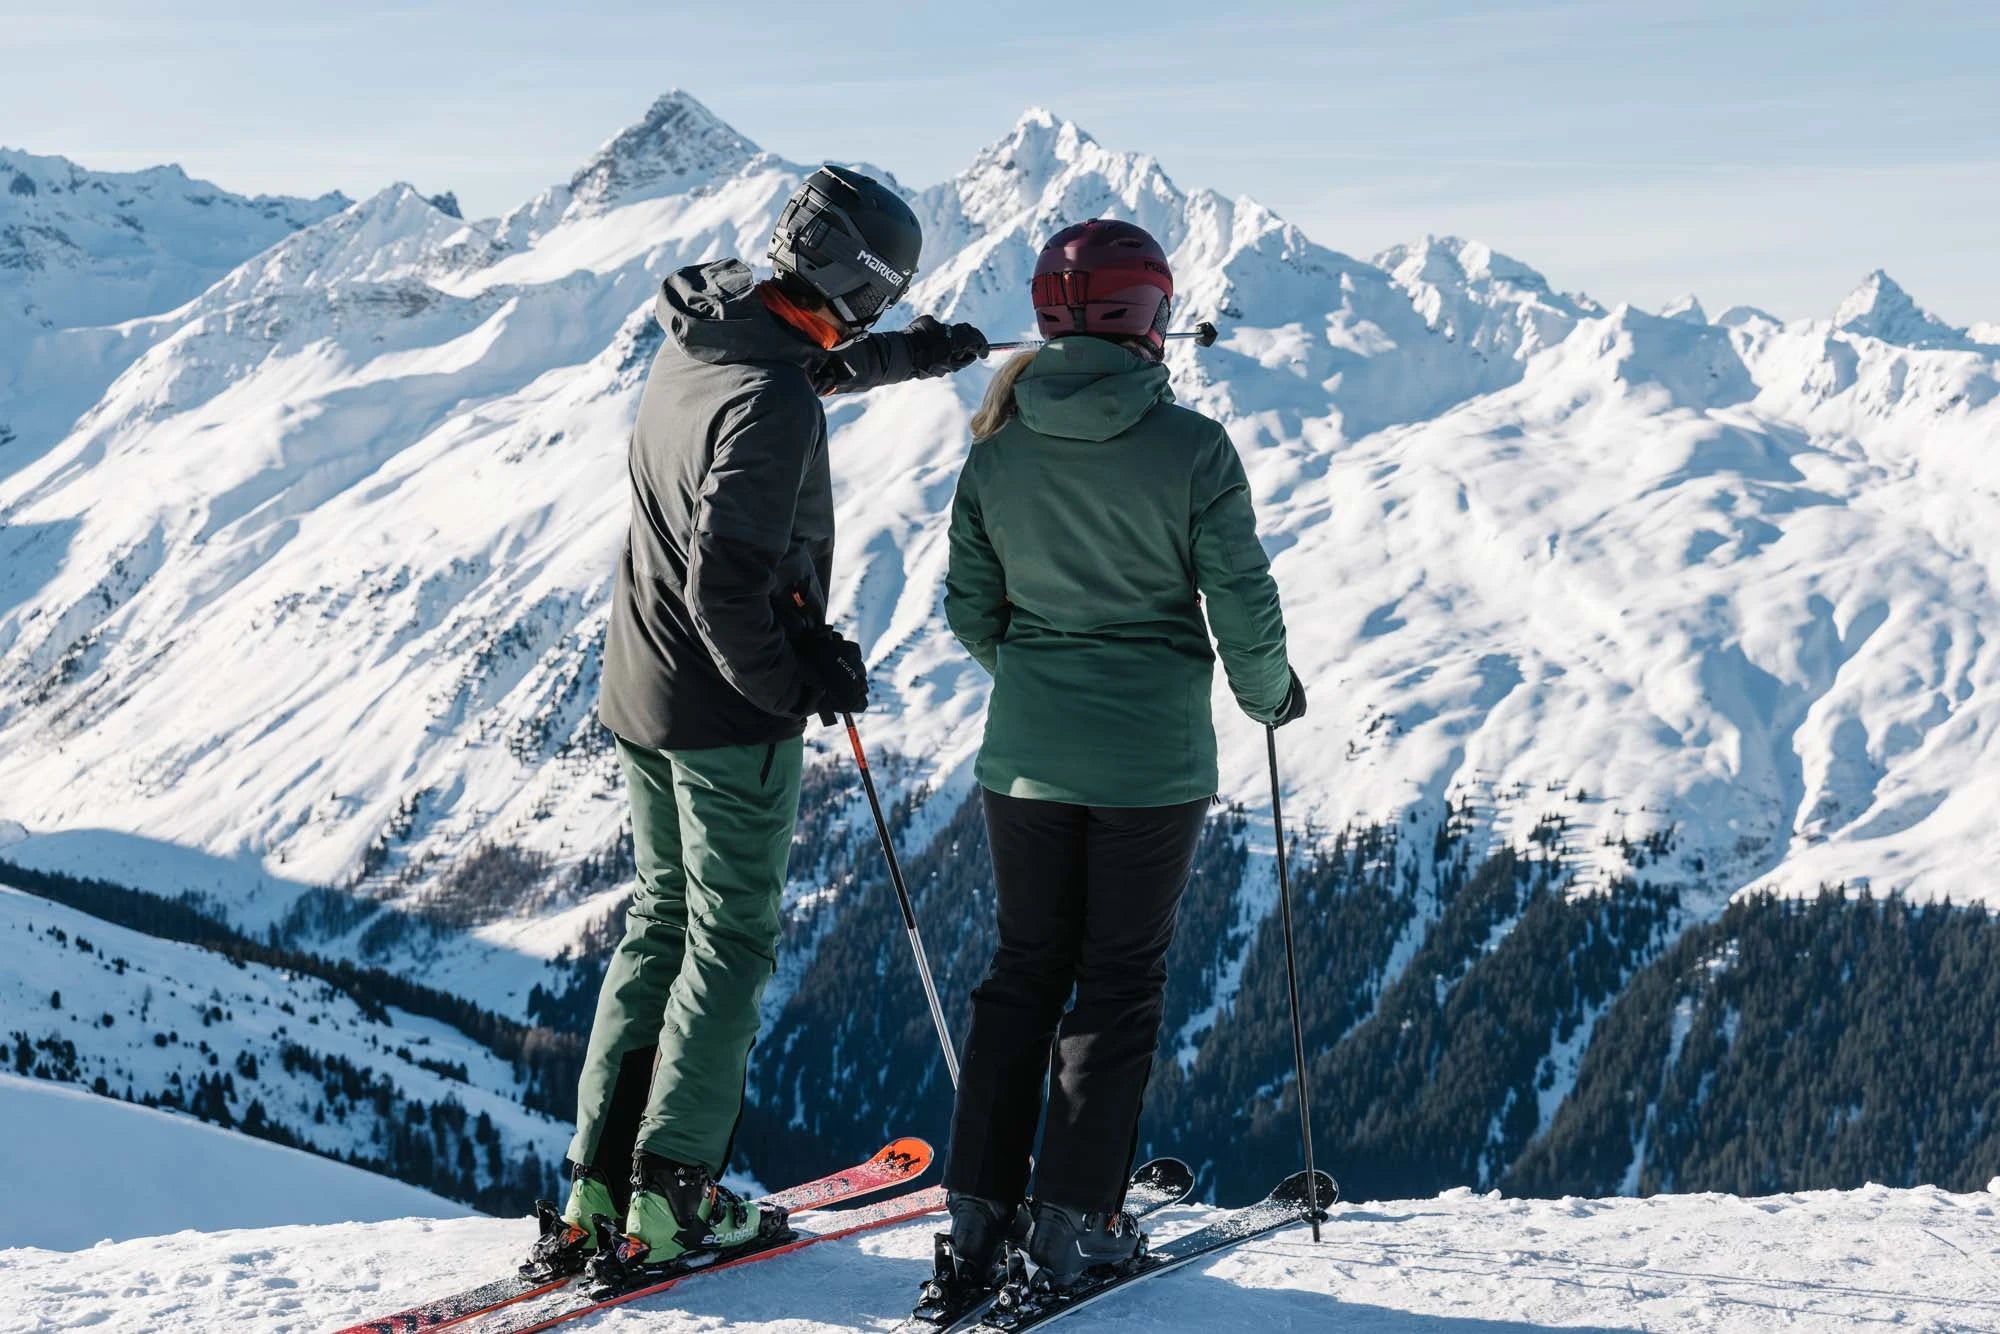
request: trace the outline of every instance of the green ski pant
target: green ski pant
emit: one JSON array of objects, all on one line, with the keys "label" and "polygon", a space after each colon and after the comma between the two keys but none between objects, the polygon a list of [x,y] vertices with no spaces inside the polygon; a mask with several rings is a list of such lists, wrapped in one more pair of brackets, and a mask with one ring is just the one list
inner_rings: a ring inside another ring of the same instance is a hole
[{"label": "green ski pant", "polygon": [[578,1124],[568,1157],[603,1170],[621,1201],[634,1148],[721,1173],[741,1112],[749,1054],[759,1027],[761,996],[774,970],[783,889],[799,800],[803,744],[796,736],[778,743],[668,752],[616,741],[631,800],[638,883],[621,938],[602,985],[579,1086]]}]

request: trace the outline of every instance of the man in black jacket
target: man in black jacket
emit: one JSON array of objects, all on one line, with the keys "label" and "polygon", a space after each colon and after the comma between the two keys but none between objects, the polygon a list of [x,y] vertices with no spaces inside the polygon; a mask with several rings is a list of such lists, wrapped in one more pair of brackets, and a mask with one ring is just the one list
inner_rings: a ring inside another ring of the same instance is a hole
[{"label": "man in black jacket", "polygon": [[786,207],[773,238],[774,279],[761,282],[737,259],[684,268],[665,280],[656,305],[666,335],[642,397],[630,450],[632,516],[606,642],[600,717],[614,734],[632,802],[638,882],[623,938],[607,969],[582,1075],[565,1221],[536,1248],[553,1267],[580,1260],[595,1213],[625,1218],[624,1260],[644,1265],[673,1261],[690,1249],[735,1246],[783,1224],[717,1186],[738,1120],[763,989],[774,968],[780,906],[799,795],[804,720],[811,714],[865,709],[868,683],[860,647],[823,625],[835,530],[822,395],[962,370],[987,351],[979,330],[922,317],[898,334],[865,332],[911,283],[922,240],[916,219],[899,195],[862,174],[829,166],[813,173]]}]

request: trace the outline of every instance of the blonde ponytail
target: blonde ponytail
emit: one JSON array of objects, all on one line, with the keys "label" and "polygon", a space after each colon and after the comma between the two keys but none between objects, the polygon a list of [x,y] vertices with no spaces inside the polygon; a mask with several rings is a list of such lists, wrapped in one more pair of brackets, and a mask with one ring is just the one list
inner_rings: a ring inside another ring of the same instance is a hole
[{"label": "blonde ponytail", "polygon": [[981,405],[969,421],[973,440],[982,440],[995,434],[1007,424],[1015,414],[1014,390],[1016,382],[1034,358],[1035,351],[1020,351],[996,372],[987,390]]}]

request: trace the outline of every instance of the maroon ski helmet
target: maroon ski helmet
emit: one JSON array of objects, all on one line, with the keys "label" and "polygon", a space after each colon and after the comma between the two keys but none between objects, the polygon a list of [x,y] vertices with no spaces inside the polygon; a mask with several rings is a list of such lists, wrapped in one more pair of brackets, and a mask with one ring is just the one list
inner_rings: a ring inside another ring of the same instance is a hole
[{"label": "maroon ski helmet", "polygon": [[1074,333],[1131,337],[1145,342],[1157,353],[1163,351],[1173,292],[1173,281],[1165,252],[1154,237],[1136,224],[1118,220],[1093,219],[1063,229],[1048,241],[1038,256],[1031,292],[1040,330],[1046,339]]}]

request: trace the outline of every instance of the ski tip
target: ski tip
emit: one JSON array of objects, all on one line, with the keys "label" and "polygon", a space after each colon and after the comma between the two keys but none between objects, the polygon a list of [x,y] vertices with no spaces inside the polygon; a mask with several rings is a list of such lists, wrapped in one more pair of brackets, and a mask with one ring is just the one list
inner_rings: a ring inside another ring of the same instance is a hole
[{"label": "ski tip", "polygon": [[1195,1179],[1191,1168],[1182,1160],[1172,1157],[1154,1158],[1140,1167],[1132,1174],[1131,1181],[1134,1186],[1140,1186],[1182,1199],[1194,1188]]},{"label": "ski tip", "polygon": [[1271,1201],[1296,1206],[1303,1218],[1311,1218],[1312,1204],[1316,1201],[1321,1215],[1338,1200],[1338,1183],[1326,1172],[1316,1172],[1311,1175],[1317,1178],[1318,1188],[1316,1192],[1309,1189],[1308,1174],[1302,1171],[1289,1176],[1275,1188],[1268,1197]]},{"label": "ski tip", "polygon": [[905,1137],[887,1143],[871,1160],[871,1164],[891,1170],[903,1177],[916,1177],[927,1171],[933,1160],[934,1152],[928,1141],[915,1137]]}]

